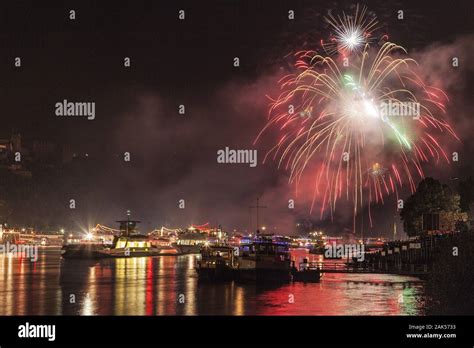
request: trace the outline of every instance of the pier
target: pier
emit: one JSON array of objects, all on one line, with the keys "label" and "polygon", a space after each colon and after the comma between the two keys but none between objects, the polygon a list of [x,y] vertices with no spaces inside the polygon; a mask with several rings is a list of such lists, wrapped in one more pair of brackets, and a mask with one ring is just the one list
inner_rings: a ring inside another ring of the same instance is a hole
[{"label": "pier", "polygon": [[357,263],[335,262],[308,262],[308,269],[319,269],[320,273],[351,273],[358,274],[356,273],[365,274],[394,274],[399,275],[420,276],[424,276],[428,274],[428,270],[426,265],[413,265],[407,270],[392,270],[380,268],[372,264],[366,263]]},{"label": "pier", "polygon": [[433,264],[440,256],[441,251],[456,243],[459,238],[459,233],[448,233],[450,234],[430,235],[411,240],[386,242],[379,250],[374,250],[365,252],[363,261],[353,260],[349,258],[338,261],[334,261],[328,260],[308,263],[308,268],[318,268],[321,273],[359,273],[390,274],[413,276],[422,278],[428,276],[432,270]]}]

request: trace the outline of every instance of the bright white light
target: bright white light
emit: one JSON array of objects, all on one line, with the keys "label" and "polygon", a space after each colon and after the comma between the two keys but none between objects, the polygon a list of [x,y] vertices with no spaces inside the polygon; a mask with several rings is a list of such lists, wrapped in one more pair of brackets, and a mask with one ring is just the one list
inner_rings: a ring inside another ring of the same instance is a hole
[{"label": "bright white light", "polygon": [[349,116],[355,118],[367,117],[368,116],[371,118],[376,119],[380,118],[379,112],[376,104],[373,97],[369,96],[359,82],[347,73],[344,77],[344,84],[350,90],[343,97],[341,101],[342,108],[344,113]]},{"label": "bright white light", "polygon": [[373,102],[366,99],[363,99],[363,103],[364,109],[367,114],[372,117],[378,117],[378,112],[376,107]]},{"label": "bright white light", "polygon": [[349,30],[339,33],[338,41],[341,43],[342,48],[347,49],[350,51],[353,51],[360,47],[365,41],[365,37],[359,30],[355,29],[353,30]]},{"label": "bright white light", "polygon": [[374,119],[378,118],[378,111],[375,105],[372,100],[367,99],[364,97],[359,97],[355,98],[350,98],[343,100],[343,107],[344,113],[353,118],[362,119]]},{"label": "bright white light", "polygon": [[92,240],[93,238],[93,234],[91,233],[87,233],[85,238],[87,239],[85,240]]},{"label": "bright white light", "polygon": [[355,11],[356,12],[351,15],[344,14],[335,16],[330,13],[325,18],[326,22],[330,24],[334,31],[335,40],[331,39],[326,45],[325,49],[331,54],[337,51],[347,54],[358,50],[367,43],[369,43],[373,37],[372,33],[376,30],[378,21],[375,16],[367,13],[367,8],[364,6],[360,8],[358,4]]}]

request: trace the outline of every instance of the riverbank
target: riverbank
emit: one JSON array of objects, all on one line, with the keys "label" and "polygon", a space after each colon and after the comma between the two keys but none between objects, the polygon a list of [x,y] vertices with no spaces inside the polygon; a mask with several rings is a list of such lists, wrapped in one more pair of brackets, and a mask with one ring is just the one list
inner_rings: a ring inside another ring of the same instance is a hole
[{"label": "riverbank", "polygon": [[432,315],[471,315],[474,311],[474,297],[472,296],[474,292],[474,234],[471,232],[463,232],[455,235],[443,241],[436,249],[431,273],[426,282],[426,296],[427,314]]}]

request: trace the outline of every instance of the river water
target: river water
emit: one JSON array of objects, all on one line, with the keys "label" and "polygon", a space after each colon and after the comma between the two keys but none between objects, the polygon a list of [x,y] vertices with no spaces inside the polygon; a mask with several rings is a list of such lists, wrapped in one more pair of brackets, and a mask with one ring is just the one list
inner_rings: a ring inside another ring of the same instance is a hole
[{"label": "river water", "polygon": [[[353,274],[326,274],[319,283],[294,283],[266,289],[257,289],[253,286],[233,282],[216,284],[199,282],[194,267],[197,255],[167,256],[149,258],[107,259],[96,261],[60,259],[60,249],[42,248],[36,262],[25,259],[0,255],[0,315],[423,315],[423,301],[424,283],[416,278],[395,275]],[[293,251],[294,258],[309,257],[310,261],[319,256],[306,254],[303,250]]]}]

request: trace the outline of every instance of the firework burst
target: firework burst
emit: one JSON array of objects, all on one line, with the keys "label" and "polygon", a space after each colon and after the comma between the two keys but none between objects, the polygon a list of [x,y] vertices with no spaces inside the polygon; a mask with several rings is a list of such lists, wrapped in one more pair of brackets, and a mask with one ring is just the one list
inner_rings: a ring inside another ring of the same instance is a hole
[{"label": "firework burst", "polygon": [[[290,170],[290,183],[294,183],[298,192],[298,185],[306,168],[315,168],[312,209],[317,199],[321,204],[320,216],[329,208],[332,215],[338,201],[344,196],[353,202],[354,220],[359,208],[366,204],[370,207],[373,202],[383,202],[385,195],[396,194],[398,200],[398,190],[406,184],[414,192],[416,178],[424,178],[423,163],[431,161],[449,161],[446,151],[437,137],[442,132],[458,138],[452,128],[442,117],[445,112],[446,94],[440,89],[428,86],[416,73],[417,64],[413,59],[406,57],[406,51],[400,46],[387,42],[378,49],[370,49],[367,43],[357,58],[351,59],[353,63],[345,67],[340,61],[311,52],[298,52],[296,64],[298,73],[286,76],[280,81],[282,92],[271,104],[268,122],[257,138],[256,142],[267,129],[275,127],[281,135],[276,145],[268,151],[264,160],[271,158],[278,161],[278,166]],[[406,105],[405,111],[412,116],[389,113],[384,107]]]},{"label": "firework burst", "polygon": [[334,32],[332,34],[327,42],[321,41],[323,47],[328,54],[331,55],[338,52],[347,55],[361,49],[367,44],[375,40],[373,33],[376,30],[378,22],[375,16],[369,16],[366,7],[361,8],[357,5],[354,15],[346,15],[344,12],[341,18],[341,15],[336,17],[331,14],[324,18]]}]

